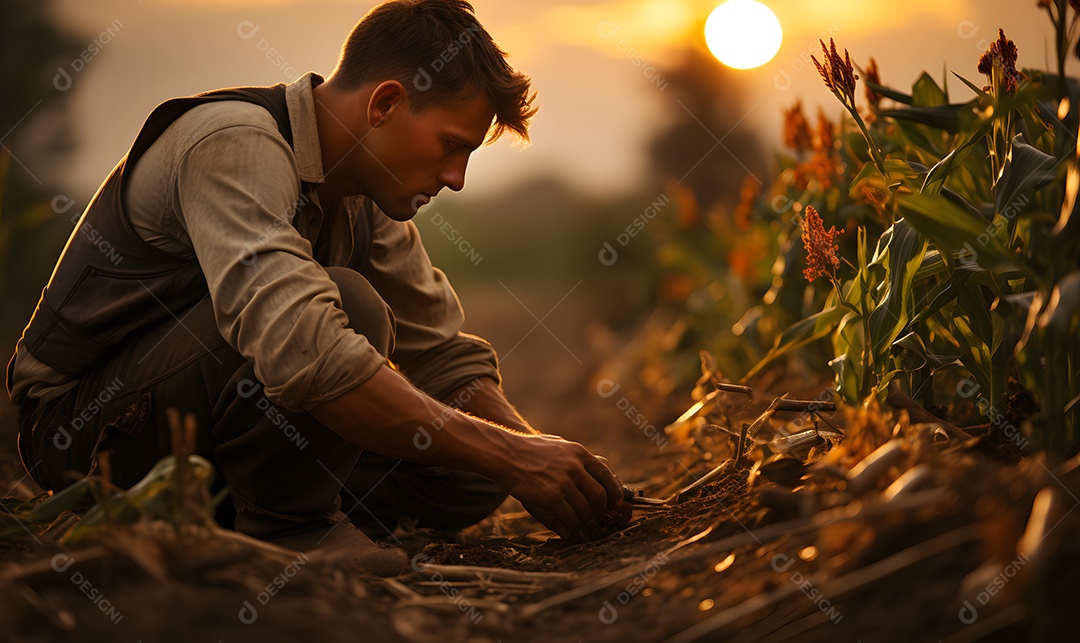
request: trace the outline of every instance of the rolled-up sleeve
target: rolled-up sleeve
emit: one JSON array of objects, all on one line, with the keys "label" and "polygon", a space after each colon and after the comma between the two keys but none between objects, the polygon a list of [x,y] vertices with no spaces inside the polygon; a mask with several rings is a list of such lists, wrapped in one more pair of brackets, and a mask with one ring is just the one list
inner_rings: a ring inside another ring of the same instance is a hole
[{"label": "rolled-up sleeve", "polygon": [[376,209],[372,214],[373,226],[373,243],[369,263],[362,272],[392,308],[397,322],[396,347],[391,358],[417,387],[436,399],[444,399],[456,389],[479,377],[488,377],[500,381],[496,353],[490,344],[481,338],[461,332],[465,316],[458,298],[444,272],[432,266],[415,223],[394,221]]},{"label": "rolled-up sleeve", "polygon": [[366,338],[347,327],[348,318],[341,307],[339,290],[324,270],[312,257],[312,246],[290,223],[299,194],[296,164],[292,151],[279,134],[256,126],[233,126],[215,131],[188,150],[177,172],[178,220],[187,232],[208,284],[218,329],[229,345],[254,364],[255,372],[271,402],[293,411],[306,410],[360,385],[386,363]]}]

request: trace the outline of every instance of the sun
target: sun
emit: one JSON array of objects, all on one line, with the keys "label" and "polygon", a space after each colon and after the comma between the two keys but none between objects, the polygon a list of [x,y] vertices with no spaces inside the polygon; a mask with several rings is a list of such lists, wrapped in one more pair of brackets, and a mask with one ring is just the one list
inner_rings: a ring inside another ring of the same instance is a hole
[{"label": "sun", "polygon": [[765,5],[755,0],[729,0],[712,11],[705,24],[705,34],[707,45],[715,57],[727,66],[738,69],[752,69],[768,63],[779,50],[782,40],[782,28],[775,14]]}]

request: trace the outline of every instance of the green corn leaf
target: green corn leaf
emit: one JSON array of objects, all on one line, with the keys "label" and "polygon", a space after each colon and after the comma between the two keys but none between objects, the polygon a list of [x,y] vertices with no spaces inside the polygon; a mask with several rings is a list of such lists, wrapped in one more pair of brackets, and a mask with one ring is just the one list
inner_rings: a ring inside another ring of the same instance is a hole
[{"label": "green corn leaf", "polygon": [[947,269],[947,265],[939,251],[931,248],[926,252],[920,265],[913,279],[913,283],[922,283],[931,278],[941,274]]},{"label": "green corn leaf", "polygon": [[90,494],[90,485],[93,481],[87,477],[77,481],[38,504],[29,512],[20,518],[27,522],[37,523],[51,521],[65,511],[74,509],[85,498]]},{"label": "green corn leaf", "polygon": [[849,194],[853,195],[857,194],[858,187],[864,183],[881,184],[882,180],[881,176],[873,162],[866,162],[855,176],[849,185]]},{"label": "green corn leaf", "polygon": [[[906,179],[917,179],[920,173],[905,160],[893,159],[885,159],[886,187],[892,189],[899,185]],[[865,162],[849,185],[849,193],[854,194],[862,183],[867,182],[881,184],[882,179],[874,162]]]},{"label": "green corn leaf", "polygon": [[1012,140],[1011,153],[1006,160],[1002,176],[995,188],[995,205],[997,212],[1008,218],[1014,218],[1029,201],[1034,192],[1051,183],[1055,179],[1058,160],[1025,142],[1022,134],[1017,134]]},{"label": "green corn leaf", "polygon": [[792,324],[781,335],[771,350],[747,373],[744,380],[748,380],[778,358],[815,341],[828,336],[850,310],[842,306],[832,306]]},{"label": "green corn leaf", "polygon": [[900,103],[910,105],[913,103],[913,98],[910,94],[905,94],[897,90],[875,83],[867,81],[866,85],[875,92],[883,96]]},{"label": "green corn leaf", "polygon": [[1054,290],[1046,308],[1040,315],[1038,322],[1039,327],[1049,330],[1052,336],[1067,341],[1080,335],[1080,272],[1073,272],[1059,281]]},{"label": "green corn leaf", "polygon": [[913,105],[920,107],[932,107],[944,105],[948,102],[947,96],[932,77],[928,73],[923,72],[913,85],[912,90]]},{"label": "green corn leaf", "polygon": [[927,239],[906,220],[900,220],[893,225],[893,231],[888,247],[888,291],[870,316],[869,323],[870,338],[867,340],[873,348],[876,363],[880,363],[883,354],[907,325],[910,319],[909,314],[911,298],[911,287],[917,270],[924,258],[928,243]]},{"label": "green corn leaf", "polygon": [[972,374],[981,388],[983,394],[992,405],[994,398],[993,381],[991,375],[992,367],[989,347],[984,344],[977,338],[964,317],[954,317],[953,322],[953,328],[957,331],[956,336],[964,350],[960,357],[961,362]]},{"label": "green corn leaf", "polygon": [[998,307],[1003,308],[1006,314],[1016,317],[1025,319],[1029,316],[1032,305],[1035,299],[1036,292],[1029,290],[1017,293],[999,296]]},{"label": "green corn leaf", "polygon": [[963,138],[959,145],[932,167],[925,178],[921,192],[925,194],[937,194],[942,188],[947,178],[956,168],[961,166],[966,158],[971,146],[985,139],[986,135],[992,130],[994,118],[980,119],[977,127]]},{"label": "green corn leaf", "polygon": [[866,253],[867,247],[867,237],[866,228],[863,226],[859,226],[857,230],[857,258],[860,277],[868,272],[868,265]]},{"label": "green corn leaf", "polygon": [[947,188],[941,188],[940,194],[954,203],[963,207],[971,214],[979,218],[985,218],[989,221],[992,220],[992,216],[988,216],[969,202],[958,193]]},{"label": "green corn leaf", "polygon": [[11,518],[12,515],[30,512],[36,505],[50,498],[51,496],[50,492],[44,492],[28,500],[13,496],[6,496],[0,499],[0,519]]},{"label": "green corn leaf", "polygon": [[955,300],[975,270],[967,266],[957,268],[946,280],[937,285],[928,297],[929,303],[912,317],[912,325],[917,325],[935,314],[948,303]]},{"label": "green corn leaf", "polygon": [[933,163],[946,153],[943,149],[946,141],[942,140],[941,132],[936,132],[936,142],[926,135],[924,126],[918,123],[902,119],[895,119],[898,130],[902,135],[902,139],[898,138],[897,143],[902,144],[907,151],[909,158],[915,158],[928,163]]},{"label": "green corn leaf", "polygon": [[[1066,238],[1070,235],[1068,231],[1073,212],[1077,204],[1077,196],[1080,189],[1080,159],[1069,161],[1064,188],[1064,195],[1058,219],[1053,229],[1053,235],[1059,239]],[[1080,151],[1080,145],[1077,150]]]},{"label": "green corn leaf", "polygon": [[1009,356],[1001,353],[1001,347],[1005,338],[1006,324],[1006,318],[999,314],[991,314],[992,331],[990,347],[994,358],[995,374],[999,381],[1000,391],[1004,392],[1005,388],[1004,370]]},{"label": "green corn leaf", "polygon": [[939,313],[927,319],[925,325],[928,333],[933,335],[936,341],[952,347],[959,347],[961,342],[955,338],[956,333],[955,329],[952,325],[952,318],[948,314],[939,312]]},{"label": "green corn leaf", "polygon": [[958,133],[960,128],[960,115],[970,109],[970,103],[920,107],[909,107],[901,109],[880,111],[880,115],[889,117],[899,120],[905,120],[923,124],[953,134]]},{"label": "green corn leaf", "polygon": [[1038,277],[1020,256],[1006,248],[994,233],[994,228],[983,219],[974,217],[964,209],[939,195],[914,194],[901,196],[898,204],[911,225],[927,237],[938,249],[958,253],[965,263],[974,263],[989,270],[999,271],[1018,270],[1037,281]]},{"label": "green corn leaf", "polygon": [[973,337],[983,344],[987,353],[992,353],[994,332],[988,305],[979,285],[969,283],[959,290],[957,299],[958,307],[958,313],[964,316],[968,320]]},{"label": "green corn leaf", "polygon": [[952,72],[954,76],[961,80],[964,84],[974,92],[981,98],[990,103],[993,103],[993,98],[986,92],[982,89],[958,74]]},{"label": "green corn leaf", "polygon": [[848,363],[847,354],[846,353],[837,356],[827,363],[835,373],[837,382],[837,391],[844,400],[850,404],[856,404],[858,401],[858,384],[852,373]]},{"label": "green corn leaf", "polygon": [[1007,282],[1012,279],[1023,279],[1023,274],[1015,271],[996,273],[973,266],[974,270],[972,275],[971,282],[984,287],[990,291],[996,298],[995,303],[1008,296],[1012,292],[1007,287]]},{"label": "green corn leaf", "polygon": [[[909,372],[918,370],[926,366],[928,362],[926,346],[920,336],[915,332],[910,332],[898,339],[892,345],[894,352],[900,355],[902,367],[901,370]],[[909,360],[909,356],[917,358],[917,362]],[[892,371],[889,375],[894,375],[897,371]]]},{"label": "green corn leaf", "polygon": [[853,312],[848,314],[840,321],[833,336],[833,346],[836,351],[844,350],[845,352],[839,359],[829,363],[838,374],[838,392],[852,404],[862,400],[864,384],[869,376],[864,358],[867,349],[862,332],[861,316]]},{"label": "green corn leaf", "polygon": [[893,346],[917,353],[928,364],[934,369],[936,369],[947,366],[960,364],[959,359],[959,354],[940,354],[931,352],[926,346],[922,338],[918,333],[913,332],[896,341]]}]

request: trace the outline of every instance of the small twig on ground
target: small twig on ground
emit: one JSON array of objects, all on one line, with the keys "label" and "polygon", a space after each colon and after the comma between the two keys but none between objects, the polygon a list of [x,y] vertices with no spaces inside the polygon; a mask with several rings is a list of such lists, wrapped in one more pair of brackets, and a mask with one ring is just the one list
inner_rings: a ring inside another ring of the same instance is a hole
[{"label": "small twig on ground", "polygon": [[[395,607],[417,607],[442,608],[454,612],[460,612],[463,599],[450,596],[427,596],[419,595],[414,599],[404,599]],[[505,613],[510,611],[510,604],[497,600],[470,597],[468,601],[469,607],[484,610],[491,610],[496,612]]]},{"label": "small twig on ground", "polygon": [[425,564],[416,571],[423,574],[432,575],[439,574],[447,581],[466,581],[484,579],[508,582],[529,583],[540,581],[565,580],[577,578],[578,574],[565,572],[528,572],[503,568],[433,564]]},{"label": "small twig on ground", "polygon": [[897,466],[907,458],[908,452],[900,439],[893,439],[879,447],[854,465],[847,473],[848,489],[857,494],[869,490],[892,466]]},{"label": "small twig on ground", "polygon": [[749,424],[743,422],[736,451],[736,457],[734,462],[734,466],[738,466],[745,454],[746,441],[748,436]]},{"label": "small twig on ground", "polygon": [[761,429],[769,419],[773,415],[780,404],[786,399],[784,395],[774,399],[770,404],[750,426],[747,430],[747,435],[752,439],[759,433]]},{"label": "small twig on ground", "polygon": [[846,437],[846,434],[840,428],[835,426],[824,417],[824,416],[817,412],[814,412],[813,415],[824,422],[836,433],[842,436]]},{"label": "small twig on ground", "polygon": [[286,548],[264,541],[256,539],[236,531],[224,529],[215,525],[210,527],[210,532],[216,537],[223,540],[233,542],[255,550],[270,559],[283,564],[290,564],[299,556],[301,552]]},{"label": "small twig on ground", "polygon": [[382,578],[378,580],[388,589],[399,598],[407,601],[418,600],[424,597],[399,581],[393,578]]},{"label": "small twig on ground", "polygon": [[780,401],[776,405],[774,410],[778,412],[832,412],[836,410],[835,402],[816,400],[801,400],[782,398],[778,398]]},{"label": "small twig on ground", "polygon": [[703,398],[691,406],[678,418],[670,424],[664,427],[664,433],[667,435],[673,435],[678,428],[689,422],[708,409],[710,402],[721,392],[717,390],[709,393]]},{"label": "small twig on ground", "polygon": [[740,393],[746,395],[752,402],[753,398],[753,391],[751,387],[747,386],[727,383],[717,382],[715,386],[717,390],[727,392]]},{"label": "small twig on ground", "polygon": [[414,583],[418,587],[453,587],[459,590],[466,589],[476,589],[491,592],[499,592],[503,594],[530,594],[535,593],[543,589],[543,585],[538,582],[533,582],[524,584],[516,583],[503,583],[484,580],[478,580],[451,582],[445,581],[424,581]]},{"label": "small twig on ground", "polygon": [[641,496],[635,496],[629,501],[633,504],[656,506],[668,505],[677,502],[686,494],[696,490],[709,483],[715,480],[731,466],[734,461],[729,459],[725,461],[698,479],[664,499],[653,498]]},{"label": "small twig on ground", "polygon": [[[10,563],[0,576],[4,580],[14,582],[21,582],[26,583],[39,576],[51,576],[61,579],[65,578],[56,573],[54,565],[54,555],[47,558],[38,560],[25,564],[17,563]],[[65,562],[76,565],[76,570],[83,565],[99,562],[108,555],[108,550],[102,546],[96,546],[69,553]]]}]

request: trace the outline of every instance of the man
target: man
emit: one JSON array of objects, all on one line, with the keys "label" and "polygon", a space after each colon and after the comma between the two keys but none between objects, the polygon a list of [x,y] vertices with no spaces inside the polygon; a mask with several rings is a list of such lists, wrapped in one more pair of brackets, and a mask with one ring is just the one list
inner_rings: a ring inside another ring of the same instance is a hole
[{"label": "man", "polygon": [[96,468],[100,451],[110,450],[111,476],[121,487],[135,483],[169,448],[166,408],[195,414],[199,421],[198,452],[211,459],[232,492],[236,530],[289,547],[326,553],[376,573],[397,574],[406,560],[400,550],[378,548],[339,511],[342,489],[352,523],[384,536],[403,515],[438,529],[457,530],[489,515],[508,493],[563,538],[591,538],[624,522],[629,513],[620,482],[605,462],[578,444],[534,431],[503,396],[494,352],[486,342],[459,332],[464,316],[444,274],[432,267],[411,218],[440,189],[462,190],[470,153],[507,130],[525,139],[534,108],[528,78],[512,69],[464,0],[401,0],[377,6],[354,27],[333,73],[326,80],[311,72],[288,86],[230,89],[168,101],[152,112],[129,152],[95,195],[71,237],[8,366],[8,390],[20,413],[20,453],[29,472],[44,488],[59,489]]}]

